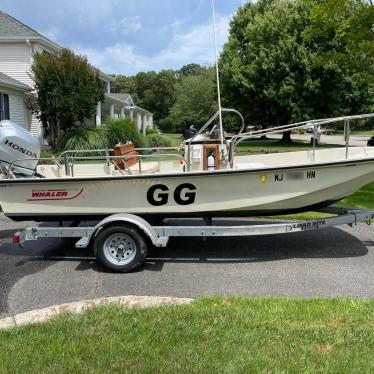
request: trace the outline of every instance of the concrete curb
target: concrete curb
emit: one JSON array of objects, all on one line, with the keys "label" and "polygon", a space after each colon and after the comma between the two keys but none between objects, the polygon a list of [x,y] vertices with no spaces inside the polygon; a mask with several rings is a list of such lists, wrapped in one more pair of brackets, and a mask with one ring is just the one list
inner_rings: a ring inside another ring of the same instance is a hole
[{"label": "concrete curb", "polygon": [[179,305],[192,303],[193,299],[185,298],[160,297],[146,296],[121,296],[119,297],[111,297],[75,302],[59,305],[49,307],[19,314],[6,318],[0,320],[0,330],[2,330],[29,324],[45,322],[57,315],[64,313],[82,313],[93,308],[112,304],[116,304],[128,308],[146,308],[167,305]]}]

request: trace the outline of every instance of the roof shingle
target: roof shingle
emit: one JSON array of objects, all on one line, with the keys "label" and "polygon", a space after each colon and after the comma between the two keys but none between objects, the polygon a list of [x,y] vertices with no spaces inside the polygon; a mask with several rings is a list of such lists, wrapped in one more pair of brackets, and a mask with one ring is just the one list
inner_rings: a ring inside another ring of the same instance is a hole
[{"label": "roof shingle", "polygon": [[4,36],[4,37],[8,36],[13,37],[19,36],[20,37],[36,37],[40,36],[39,34],[28,27],[2,11],[0,11],[0,36]]},{"label": "roof shingle", "polygon": [[42,41],[55,49],[59,49],[62,48],[52,41],[42,35],[28,26],[19,21],[6,13],[0,10],[0,39],[36,39]]}]

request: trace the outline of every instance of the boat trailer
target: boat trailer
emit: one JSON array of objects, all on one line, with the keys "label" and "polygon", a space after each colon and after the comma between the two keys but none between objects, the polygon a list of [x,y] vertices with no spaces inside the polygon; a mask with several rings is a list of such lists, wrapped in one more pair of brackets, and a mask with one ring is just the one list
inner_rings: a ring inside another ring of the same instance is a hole
[{"label": "boat trailer", "polygon": [[253,224],[229,226],[224,225],[225,220],[216,220],[215,223],[222,223],[213,225],[211,220],[206,220],[204,225],[196,224],[196,220],[192,221],[190,225],[167,224],[160,226],[153,226],[144,219],[136,215],[123,213],[110,216],[96,224],[85,226],[55,227],[41,227],[37,226],[28,228],[13,235],[13,243],[21,246],[24,242],[37,240],[41,238],[75,238],[79,239],[75,245],[76,248],[84,248],[93,247],[96,259],[108,270],[114,272],[128,272],[142,265],[147,255],[147,245],[151,244],[157,247],[166,247],[171,237],[203,237],[201,238],[256,236],[295,233],[322,229],[346,224],[353,226],[365,221],[369,226],[374,216],[374,210],[353,209],[347,208],[329,207],[318,211],[319,212],[333,215],[326,218],[320,218],[304,220],[281,221],[277,223],[261,220]]}]

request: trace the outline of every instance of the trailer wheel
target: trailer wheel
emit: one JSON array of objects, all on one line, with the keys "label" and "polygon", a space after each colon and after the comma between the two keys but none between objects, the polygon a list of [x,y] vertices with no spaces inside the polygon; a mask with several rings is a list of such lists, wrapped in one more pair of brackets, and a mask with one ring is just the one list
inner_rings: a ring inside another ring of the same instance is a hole
[{"label": "trailer wheel", "polygon": [[101,263],[105,268],[113,272],[120,272],[125,273],[135,269],[143,264],[147,253],[147,247],[145,238],[136,229],[131,226],[125,225],[118,225],[105,228],[99,233],[94,242],[94,251],[97,261]]}]

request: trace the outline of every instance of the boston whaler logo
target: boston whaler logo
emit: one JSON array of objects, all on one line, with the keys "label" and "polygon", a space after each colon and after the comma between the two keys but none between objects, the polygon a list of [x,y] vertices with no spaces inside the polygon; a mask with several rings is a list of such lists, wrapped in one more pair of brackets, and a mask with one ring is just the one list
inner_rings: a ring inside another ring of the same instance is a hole
[{"label": "boston whaler logo", "polygon": [[48,201],[69,200],[73,200],[79,197],[83,193],[83,188],[81,189],[44,189],[32,190],[31,197],[27,201],[31,202],[34,201]]},{"label": "boston whaler logo", "polygon": [[7,145],[15,150],[16,150],[23,154],[33,158],[37,158],[37,154],[28,150],[27,149],[20,146],[15,143],[12,142],[7,139],[3,142]]}]

